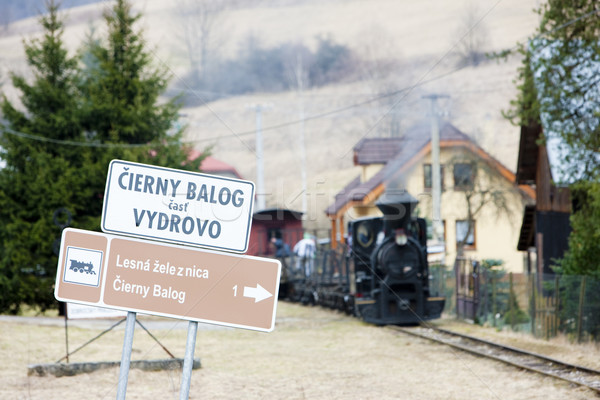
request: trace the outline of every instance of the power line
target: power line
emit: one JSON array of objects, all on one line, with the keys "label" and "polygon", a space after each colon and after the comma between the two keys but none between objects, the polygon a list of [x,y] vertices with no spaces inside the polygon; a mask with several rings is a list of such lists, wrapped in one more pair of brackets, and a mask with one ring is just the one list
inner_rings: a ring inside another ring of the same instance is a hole
[{"label": "power line", "polygon": [[[328,116],[347,111],[351,109],[403,93],[412,91],[415,88],[435,81],[455,73],[467,67],[466,65],[437,76],[428,80],[422,80],[410,86],[388,93],[378,95],[370,99],[326,112],[319,114],[312,115],[301,120],[297,120],[270,126],[262,129],[264,131],[279,129],[316,119],[319,119]],[[535,39],[547,34],[554,33],[594,14],[600,13],[600,10],[594,10],[561,25],[548,32],[538,34],[533,38]],[[230,135],[192,140],[184,141],[187,143],[196,143],[206,141],[216,140],[224,138],[251,135],[255,131],[247,131]],[[457,45],[455,45],[440,59],[443,59]],[[511,51],[518,48],[518,44],[510,50]],[[468,31],[465,36],[471,31]],[[489,14],[490,11],[485,15]],[[475,27],[474,25],[471,30]]]},{"label": "power line", "polygon": [[[416,88],[443,78],[453,74],[467,67],[465,65],[427,80],[422,80],[410,86],[391,92],[381,94],[361,102],[356,103],[322,113],[309,116],[304,118],[262,128],[262,131],[266,131],[275,130],[326,117],[347,111],[368,104],[390,97],[409,92]],[[24,138],[45,142],[63,145],[86,147],[109,148],[132,148],[148,146],[148,143],[140,144],[125,144],[84,142],[53,139],[16,131],[4,126],[1,128],[7,133]],[[592,15],[600,13],[600,10],[594,10],[579,17],[573,19],[547,32],[541,32],[532,39],[534,40],[548,34],[554,33]],[[256,134],[255,130],[238,133],[234,133],[230,135],[223,135],[216,137],[182,141],[182,143],[196,143],[234,137],[246,136]],[[519,48],[519,44],[508,50],[509,53]],[[188,88],[192,92],[196,91]],[[206,102],[202,101],[207,106]]]},{"label": "power line", "polygon": [[[340,113],[368,104],[412,90],[417,87],[430,83],[457,72],[465,67],[463,66],[430,79],[422,81],[418,83],[392,92],[381,94],[367,100],[318,114],[315,114],[304,118],[262,128],[262,131],[276,130],[295,125],[308,121],[319,119]],[[6,132],[13,135],[34,140],[51,143],[85,147],[114,148],[130,148],[147,146],[149,144],[121,144],[105,143],[83,142],[53,139],[43,137],[16,131],[7,127],[2,127]],[[195,143],[215,140],[233,137],[247,136],[256,134],[256,130],[251,130],[243,132],[226,135],[222,135],[217,137],[205,138],[193,140],[182,140],[182,143]]]},{"label": "power line", "polygon": [[19,137],[37,141],[62,145],[85,147],[110,148],[135,148],[147,146],[151,145],[147,143],[143,144],[128,144],[110,143],[88,142],[84,142],[69,140],[63,140],[55,139],[29,134],[22,132],[16,131],[3,125],[2,130],[6,133]]},{"label": "power line", "polygon": [[[417,87],[430,83],[455,73],[467,67],[466,66],[462,66],[428,80],[424,80],[416,84],[399,89],[395,91],[378,95],[367,100],[321,113],[308,116],[304,118],[262,128],[263,131],[275,130],[299,124],[308,121],[319,119],[347,111],[365,105],[390,97],[409,92]],[[255,131],[246,131],[230,135],[222,135],[217,137],[205,138],[193,140],[186,140],[185,143],[191,143],[215,140],[232,137],[245,136],[255,134]]]}]

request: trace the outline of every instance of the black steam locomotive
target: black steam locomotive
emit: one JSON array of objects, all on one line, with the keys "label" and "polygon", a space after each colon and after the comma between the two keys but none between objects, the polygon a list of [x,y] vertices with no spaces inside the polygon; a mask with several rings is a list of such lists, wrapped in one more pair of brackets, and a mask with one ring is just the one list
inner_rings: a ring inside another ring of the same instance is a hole
[{"label": "black steam locomotive", "polygon": [[426,241],[426,224],[424,219],[410,217],[417,202],[408,192],[390,192],[383,195],[377,205],[384,215],[380,217],[359,219],[350,222],[348,228],[352,238],[347,251],[341,256],[334,251],[324,253],[321,260],[316,260],[321,266],[313,274],[291,277],[288,295],[291,300],[320,305],[345,311],[375,325],[398,324],[412,324],[440,317],[446,300],[442,297],[433,297],[430,291]]}]

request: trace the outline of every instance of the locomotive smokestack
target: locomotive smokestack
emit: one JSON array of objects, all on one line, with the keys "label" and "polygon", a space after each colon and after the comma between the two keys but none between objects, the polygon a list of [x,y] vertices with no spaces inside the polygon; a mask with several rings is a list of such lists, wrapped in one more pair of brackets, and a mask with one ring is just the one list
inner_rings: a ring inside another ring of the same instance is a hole
[{"label": "locomotive smokestack", "polygon": [[395,230],[401,228],[406,231],[408,224],[410,221],[412,212],[417,205],[418,201],[405,190],[391,190],[384,193],[376,204],[383,214],[385,236],[393,234]]}]

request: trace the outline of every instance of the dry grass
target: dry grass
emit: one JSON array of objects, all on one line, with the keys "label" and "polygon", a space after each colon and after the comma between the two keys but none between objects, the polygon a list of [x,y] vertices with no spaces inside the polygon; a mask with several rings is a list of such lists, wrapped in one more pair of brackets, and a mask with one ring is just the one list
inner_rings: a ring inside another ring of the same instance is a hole
[{"label": "dry grass", "polygon": [[600,344],[592,342],[580,343],[575,343],[564,335],[546,340],[537,339],[528,333],[513,332],[509,329],[499,331],[495,328],[469,324],[455,319],[443,319],[432,322],[433,324],[442,326],[459,332],[516,347],[521,348],[574,364],[600,370]]},{"label": "dry grass", "polygon": [[[563,400],[590,398],[589,392],[462,353],[412,337],[398,336],[387,330],[368,325],[347,316],[332,311],[280,302],[275,332],[268,334],[232,329],[199,330],[196,353],[204,366],[192,373],[191,399],[350,399],[479,399],[486,398]],[[64,329],[59,318],[56,326],[31,325],[20,322],[0,322],[0,356],[4,361],[0,366],[0,399],[102,399],[115,397],[118,375],[117,368],[71,377],[27,377],[26,364],[52,362],[64,354]],[[180,371],[145,372],[130,370],[127,399],[178,398]],[[120,360],[123,329],[110,333],[73,357],[72,361]],[[177,356],[184,355],[187,323],[180,322],[177,327],[154,329],[153,333]],[[133,359],[166,358],[164,354],[141,329],[135,328]],[[101,330],[97,327],[79,328],[71,327],[69,333],[71,346],[84,342]],[[143,318],[147,325],[172,321],[156,318]]]}]

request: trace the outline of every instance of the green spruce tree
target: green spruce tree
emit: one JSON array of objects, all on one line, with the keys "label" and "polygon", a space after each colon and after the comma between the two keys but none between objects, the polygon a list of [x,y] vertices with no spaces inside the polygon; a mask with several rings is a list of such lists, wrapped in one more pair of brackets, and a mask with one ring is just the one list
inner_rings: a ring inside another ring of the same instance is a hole
[{"label": "green spruce tree", "polygon": [[180,108],[176,98],[160,103],[160,97],[168,86],[169,68],[153,65],[159,61],[147,49],[141,33],[133,29],[141,14],[131,14],[131,4],[124,0],[118,0],[112,10],[106,11],[104,16],[108,29],[108,37],[106,41],[89,41],[87,48],[88,67],[85,71],[83,90],[85,100],[84,107],[85,115],[84,122],[85,128],[95,140],[132,146],[115,147],[108,151],[98,152],[105,159],[108,152],[109,158],[126,158],[132,161],[147,162],[164,165],[197,169],[201,160],[197,159],[192,162],[186,158],[190,150],[181,144],[182,129],[173,129]]},{"label": "green spruce tree", "polygon": [[105,14],[108,31],[107,41],[92,41],[79,53],[88,56],[84,65],[80,56],[69,56],[62,40],[63,22],[59,17],[57,4],[50,0],[47,14],[40,18],[45,36],[24,43],[28,63],[35,78],[30,82],[23,76],[11,74],[13,86],[21,92],[21,106],[12,104],[4,95],[1,104],[4,119],[0,139],[0,161],[5,164],[0,173],[0,312],[18,313],[23,304],[38,306],[43,310],[56,305],[53,295],[57,258],[55,251],[67,210],[72,217],[71,226],[86,229],[98,230],[109,161],[117,158],[177,168],[197,170],[202,159],[188,160],[189,148],[181,144],[182,129],[173,129],[179,110],[176,99],[158,104],[168,82],[166,69],[156,68],[141,36],[132,26],[141,16],[130,16],[131,6],[127,1],[118,1],[112,10]]},{"label": "green spruce tree", "polygon": [[77,58],[69,56],[62,41],[63,25],[58,15],[58,7],[53,1],[48,4],[48,14],[40,18],[45,33],[42,38],[24,42],[27,61],[33,72],[33,79],[31,84],[23,76],[11,74],[12,83],[21,93],[22,107],[16,107],[3,95],[1,106],[5,123],[0,142],[1,149],[0,156],[5,165],[0,172],[0,310],[14,313],[18,312],[22,303],[39,305],[43,310],[53,304],[52,291],[57,260],[53,250],[54,241],[60,238],[60,228],[53,222],[55,210],[67,207],[73,214],[82,211],[81,202],[90,193],[84,188],[77,193],[71,190],[79,187],[78,182],[82,176],[80,168],[85,157],[77,146],[63,146],[57,143],[63,141],[79,142],[82,138],[79,112],[77,83],[78,79]]},{"label": "green spruce tree", "polygon": [[[176,98],[164,102],[160,97],[167,89],[169,74],[168,68],[154,65],[155,59],[147,49],[141,32],[135,29],[136,22],[141,18],[141,14],[132,14],[130,2],[123,0],[118,0],[112,9],[105,11],[104,16],[108,34],[104,40],[89,36],[81,52],[85,61],[80,84],[82,95],[82,126],[89,140],[98,144],[93,150],[87,167],[89,174],[89,186],[101,200],[104,191],[108,166],[113,158],[197,171],[204,157],[189,160],[190,147],[181,142],[183,127],[175,128],[180,107]],[[92,215],[97,215],[97,224],[99,228],[102,200],[89,204]]]}]

